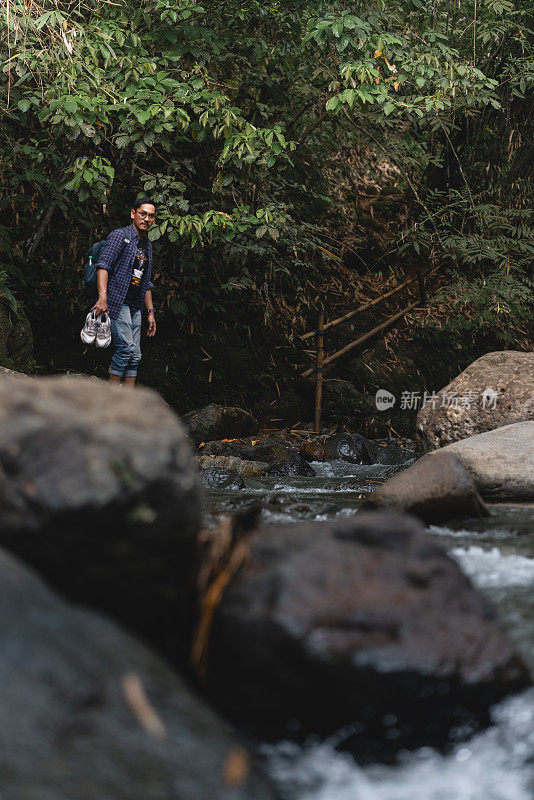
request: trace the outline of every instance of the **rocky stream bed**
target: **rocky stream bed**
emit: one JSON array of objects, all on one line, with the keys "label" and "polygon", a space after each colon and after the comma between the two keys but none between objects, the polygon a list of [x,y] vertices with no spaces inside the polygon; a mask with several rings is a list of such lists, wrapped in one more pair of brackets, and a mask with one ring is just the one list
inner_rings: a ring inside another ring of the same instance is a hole
[{"label": "rocky stream bed", "polygon": [[[480,461],[476,435],[469,441],[472,476],[463,467],[460,453],[415,457],[409,441],[367,442],[357,435],[296,442],[288,436],[247,438],[245,429],[229,440],[197,440],[197,459],[178,419],[157,394],[143,389],[133,392],[83,379],[8,378],[0,384],[0,627],[2,631],[3,746],[0,750],[0,796],[6,800],[137,800],[498,800],[531,800],[534,790],[534,600],[534,527],[532,522],[530,450],[533,422],[519,422],[481,434],[494,453],[505,440],[507,480],[521,498],[505,504],[491,503],[492,492],[503,490],[497,474]],[[477,493],[481,475],[486,504]],[[233,471],[220,462],[232,458]]]},{"label": "rocky stream bed", "polygon": [[[288,740],[261,745],[259,749],[267,769],[283,797],[289,800],[530,800],[534,795],[534,689],[528,689],[491,707],[491,726],[470,736],[460,729],[446,754],[426,746],[402,754],[394,765],[358,765],[351,756],[340,752],[339,745],[343,738],[351,735],[351,728],[338,731],[325,741],[311,735],[303,744]],[[534,509],[531,504],[490,504],[490,517],[482,519],[462,519],[443,525],[430,525],[427,529],[432,540],[443,546],[498,609],[500,616],[530,667],[534,671]],[[363,496],[403,467],[352,464],[338,460],[324,463],[311,463],[317,477],[278,478],[270,477],[246,479],[246,487],[239,491],[207,491],[204,498],[204,514],[211,525],[219,515],[235,511],[262,498],[261,523],[266,526],[308,520],[326,520],[349,518],[359,509]]]}]

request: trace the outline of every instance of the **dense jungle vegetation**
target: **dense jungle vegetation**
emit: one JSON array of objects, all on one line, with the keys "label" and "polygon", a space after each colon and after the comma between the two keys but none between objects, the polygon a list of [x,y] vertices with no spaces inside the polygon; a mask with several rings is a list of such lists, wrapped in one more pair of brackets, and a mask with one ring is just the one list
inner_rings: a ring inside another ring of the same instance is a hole
[{"label": "dense jungle vegetation", "polygon": [[[77,335],[87,304],[81,296],[81,267],[88,246],[128,220],[132,197],[144,193],[158,202],[158,222],[149,234],[154,243],[159,336],[145,351],[144,377],[182,410],[215,399],[250,404],[273,401],[298,384],[295,367],[307,363],[295,336],[315,326],[319,306],[335,315],[392,287],[409,271],[438,265],[429,312],[415,313],[384,341],[385,352],[403,370],[396,355],[411,341],[414,374],[437,390],[446,378],[487,350],[532,347],[534,225],[529,207],[532,183],[532,89],[534,78],[531,5],[525,0],[377,0],[346,2],[331,0],[120,0],[3,0],[1,13],[0,288],[14,315],[21,303],[32,323],[37,361],[45,370],[68,369],[105,374],[105,361],[81,352]],[[340,375],[362,383],[361,370],[340,367]],[[381,384],[369,362],[366,388]],[[375,322],[369,316],[358,323],[364,330]]]}]

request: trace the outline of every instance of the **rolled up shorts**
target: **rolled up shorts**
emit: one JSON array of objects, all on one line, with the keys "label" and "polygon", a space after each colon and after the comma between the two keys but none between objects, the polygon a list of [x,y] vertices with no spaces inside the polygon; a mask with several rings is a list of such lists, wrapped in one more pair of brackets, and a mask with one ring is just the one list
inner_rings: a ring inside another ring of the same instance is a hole
[{"label": "rolled up shorts", "polygon": [[121,377],[136,377],[141,356],[141,351],[140,347],[142,312],[127,305],[123,304],[116,319],[111,321],[111,329],[114,348],[114,352],[108,373]]}]

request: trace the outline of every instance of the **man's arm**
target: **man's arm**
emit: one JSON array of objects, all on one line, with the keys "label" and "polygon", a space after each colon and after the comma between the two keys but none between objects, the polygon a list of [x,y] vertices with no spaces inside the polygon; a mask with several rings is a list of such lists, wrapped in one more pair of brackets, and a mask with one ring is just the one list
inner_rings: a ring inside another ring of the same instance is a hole
[{"label": "man's arm", "polygon": [[145,306],[148,312],[148,336],[153,337],[156,332],[156,324],[155,315],[153,311],[153,305],[152,292],[150,288],[145,294]]},{"label": "man's arm", "polygon": [[107,289],[110,270],[120,254],[123,245],[124,237],[124,233],[123,229],[116,229],[110,233],[102,250],[97,266],[97,279],[98,299],[92,310],[99,314],[108,312],[107,295]]},{"label": "man's arm", "polygon": [[99,268],[97,271],[97,277],[98,299],[92,310],[99,314],[107,313],[108,309],[107,296],[107,289],[109,274],[107,270]]}]

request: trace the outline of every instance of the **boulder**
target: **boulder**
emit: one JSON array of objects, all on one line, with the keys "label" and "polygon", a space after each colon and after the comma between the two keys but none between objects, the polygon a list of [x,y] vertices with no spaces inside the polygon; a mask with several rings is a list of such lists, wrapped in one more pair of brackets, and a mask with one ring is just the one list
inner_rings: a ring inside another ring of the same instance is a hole
[{"label": "boulder", "polygon": [[365,499],[363,505],[368,508],[377,509],[391,509],[408,512],[428,523],[434,523],[461,517],[476,517],[489,515],[470,474],[454,454],[438,451],[440,455],[428,454],[407,469],[388,479],[387,482]]},{"label": "boulder", "polygon": [[530,676],[514,645],[503,632],[490,602],[476,590],[455,561],[427,537],[421,524],[411,517],[392,512],[361,512],[349,519],[266,528],[252,535],[250,557],[223,597],[213,620],[207,675],[212,695],[231,718],[273,737],[304,736],[311,731],[324,737],[346,725],[345,735],[338,738],[360,758],[386,758],[401,747],[444,746],[452,727],[489,723],[488,707],[504,696],[530,684]]},{"label": "boulder", "polygon": [[470,473],[479,492],[486,500],[515,500],[530,501],[534,500],[534,421],[526,421],[505,426],[458,441],[430,454],[432,458],[445,453],[455,454]]},{"label": "boulder", "polygon": [[0,367],[0,379],[26,378],[27,376],[25,374],[9,369],[5,367]]},{"label": "boulder", "polygon": [[366,446],[372,464],[397,465],[402,465],[415,458],[415,452],[413,443],[409,440],[386,440],[366,440]]},{"label": "boulder", "polygon": [[343,434],[327,438],[325,444],[333,459],[340,459],[351,463],[360,464],[368,464],[372,462],[367,446],[368,440],[359,434]]},{"label": "boulder", "polygon": [[245,483],[240,475],[236,472],[232,470],[218,467],[210,467],[200,472],[200,483],[203,488],[214,490],[238,490],[245,487]]},{"label": "boulder", "polygon": [[320,441],[315,441],[311,440],[300,444],[299,453],[307,462],[323,462],[332,460],[332,456],[329,450],[324,443],[324,440]]},{"label": "boulder", "polygon": [[0,543],[39,569],[69,598],[105,609],[161,644],[168,637],[175,639],[181,618],[185,623],[189,586],[195,561],[196,536],[200,523],[200,493],[192,454],[179,419],[155,392],[140,388],[132,391],[106,383],[71,377],[67,378],[39,378],[0,382]]},{"label": "boulder", "polygon": [[266,474],[269,466],[266,462],[251,461],[243,460],[237,457],[223,456],[198,455],[196,459],[197,468],[200,470],[210,469],[214,467],[218,467],[232,470],[242,477],[258,477]]},{"label": "boulder", "polygon": [[0,772],[0,796],[6,800],[56,800],[60,798],[157,800],[274,800],[273,794],[238,741],[228,733],[226,726],[162,661],[108,620],[67,604],[47,588],[37,576],[0,549],[0,679],[2,686]]},{"label": "boulder", "polygon": [[501,351],[489,353],[478,359],[438,393],[436,399],[428,403],[418,412],[416,427],[416,442],[421,452],[427,452],[480,433],[511,424],[534,419],[534,352]]},{"label": "boulder", "polygon": [[199,451],[202,455],[231,456],[245,460],[271,463],[277,460],[287,459],[296,451],[292,446],[282,439],[264,436],[237,438],[227,440],[206,442]]},{"label": "boulder", "polygon": [[257,423],[249,412],[240,408],[211,404],[203,408],[189,413],[183,416],[183,422],[190,438],[197,444],[227,437],[242,436],[250,433],[257,428]]},{"label": "boulder", "polygon": [[313,477],[317,474],[310,465],[307,460],[303,458],[300,454],[294,453],[290,458],[274,462],[269,469],[269,475],[273,476],[290,477],[302,476],[309,477]]}]

